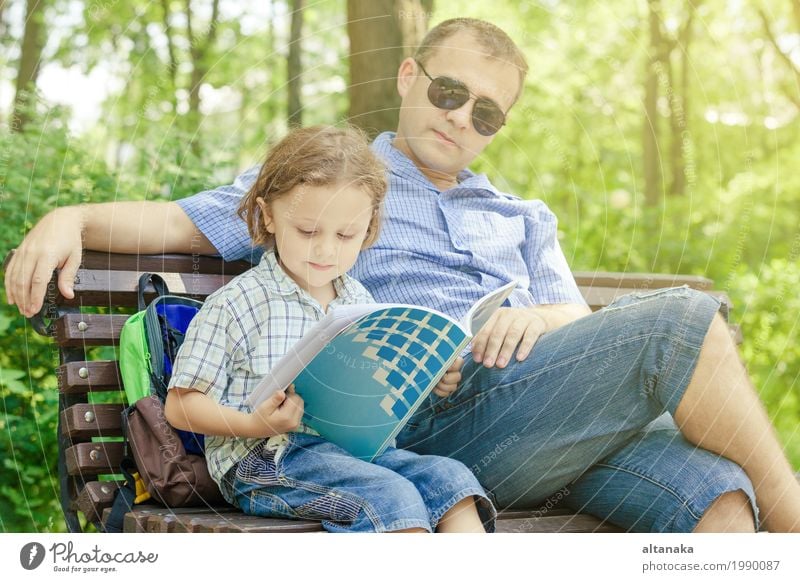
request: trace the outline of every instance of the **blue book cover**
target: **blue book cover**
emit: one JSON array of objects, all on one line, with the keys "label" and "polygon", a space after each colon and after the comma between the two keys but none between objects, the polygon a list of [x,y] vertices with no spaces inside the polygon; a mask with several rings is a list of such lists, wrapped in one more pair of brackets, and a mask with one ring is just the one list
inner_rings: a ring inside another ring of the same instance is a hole
[{"label": "blue book cover", "polygon": [[247,404],[254,408],[275,392],[293,384],[305,403],[303,422],[328,440],[340,446],[358,458],[372,460],[393,443],[396,435],[425,400],[455,359],[460,355],[473,336],[515,288],[514,281],[479,300],[460,323],[434,310],[416,306],[376,304],[339,307],[333,310],[282,358],[248,398]]}]

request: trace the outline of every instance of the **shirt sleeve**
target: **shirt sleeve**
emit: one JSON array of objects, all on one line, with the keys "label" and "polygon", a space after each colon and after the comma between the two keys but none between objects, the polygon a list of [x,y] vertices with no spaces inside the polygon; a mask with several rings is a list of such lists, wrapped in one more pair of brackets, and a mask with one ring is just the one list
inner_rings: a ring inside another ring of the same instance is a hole
[{"label": "shirt sleeve", "polygon": [[345,283],[346,287],[348,290],[348,297],[346,303],[351,304],[365,304],[376,303],[370,292],[363,286],[360,281],[346,274]]},{"label": "shirt sleeve", "polygon": [[523,250],[530,277],[530,292],[536,304],[562,304],[569,303],[586,305],[586,303],[577,285],[558,241],[557,232],[557,217],[540,201],[532,201],[531,212],[525,217],[526,225],[526,235]]},{"label": "shirt sleeve", "polygon": [[242,199],[257,179],[260,167],[255,166],[250,168],[237,177],[232,184],[205,191],[177,201],[178,204],[192,221],[214,246],[222,258],[227,261],[242,259],[257,263],[264,249],[252,246],[246,224],[236,213]]},{"label": "shirt sleeve", "polygon": [[236,318],[229,306],[220,296],[206,301],[189,325],[182,345],[176,357],[168,390],[177,387],[197,390],[212,397],[218,401],[222,400],[231,374],[233,354],[239,342],[235,339],[239,328],[233,324]]},{"label": "shirt sleeve", "polygon": [[375,301],[371,294],[360,282],[356,281],[357,288],[356,299],[356,303],[361,304],[367,304],[374,303]]}]

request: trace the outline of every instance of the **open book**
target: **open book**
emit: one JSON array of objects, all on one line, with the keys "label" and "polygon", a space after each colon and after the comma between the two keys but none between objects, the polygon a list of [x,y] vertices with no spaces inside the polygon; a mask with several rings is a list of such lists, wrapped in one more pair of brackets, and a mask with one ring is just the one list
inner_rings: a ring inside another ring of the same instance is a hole
[{"label": "open book", "polygon": [[305,404],[303,422],[324,437],[359,458],[371,460],[385,450],[474,336],[513,291],[517,282],[511,282],[479,299],[460,322],[438,311],[418,306],[391,304],[365,304],[340,306],[333,309],[294,345],[248,397],[246,404],[253,408],[292,383]]}]

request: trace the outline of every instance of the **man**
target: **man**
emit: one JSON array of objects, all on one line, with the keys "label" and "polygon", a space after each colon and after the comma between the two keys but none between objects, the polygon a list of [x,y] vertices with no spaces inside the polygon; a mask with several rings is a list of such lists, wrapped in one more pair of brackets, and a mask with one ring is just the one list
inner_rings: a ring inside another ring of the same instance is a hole
[{"label": "man", "polygon": [[[521,53],[507,35],[489,23],[459,18],[432,28],[416,55],[400,64],[397,84],[402,100],[398,132],[380,135],[372,146],[386,159],[391,171],[384,227],[376,246],[363,253],[353,272],[378,299],[429,305],[459,317],[476,298],[514,278],[522,284],[473,341],[472,360],[447,375],[448,390],[432,397],[397,438],[399,445],[419,452],[451,456],[469,465],[500,507],[536,506],[558,491],[568,506],[600,516],[633,531],[753,531],[758,523],[773,531],[800,531],[800,489],[740,361],[714,299],[684,288],[629,295],[591,316],[580,295],[557,242],[555,218],[542,202],[528,202],[497,191],[485,177],[472,174],[465,168],[490,144],[522,89],[527,66]],[[9,300],[30,316],[39,309],[52,269],[62,267],[58,288],[69,298],[82,246],[113,252],[220,254],[227,259],[257,259],[258,251],[249,248],[244,224],[233,216],[239,200],[256,177],[252,169],[227,186],[174,203],[116,203],[59,209],[45,217],[24,239],[5,276]]]}]

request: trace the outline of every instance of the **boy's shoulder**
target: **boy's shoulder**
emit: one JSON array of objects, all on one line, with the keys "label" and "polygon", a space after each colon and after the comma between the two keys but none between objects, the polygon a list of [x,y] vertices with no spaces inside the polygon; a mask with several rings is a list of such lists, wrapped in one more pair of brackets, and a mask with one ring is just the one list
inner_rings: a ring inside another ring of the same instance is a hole
[{"label": "boy's shoulder", "polygon": [[274,294],[258,271],[258,265],[254,265],[252,268],[238,275],[209,295],[204,302],[204,306],[212,306],[219,305],[233,311],[232,315],[238,315],[242,312],[251,308],[254,299],[261,303],[272,299]]},{"label": "boy's shoulder", "polygon": [[346,291],[349,303],[371,303],[375,301],[368,289],[357,279],[347,274],[344,274],[341,279],[341,283]]}]

